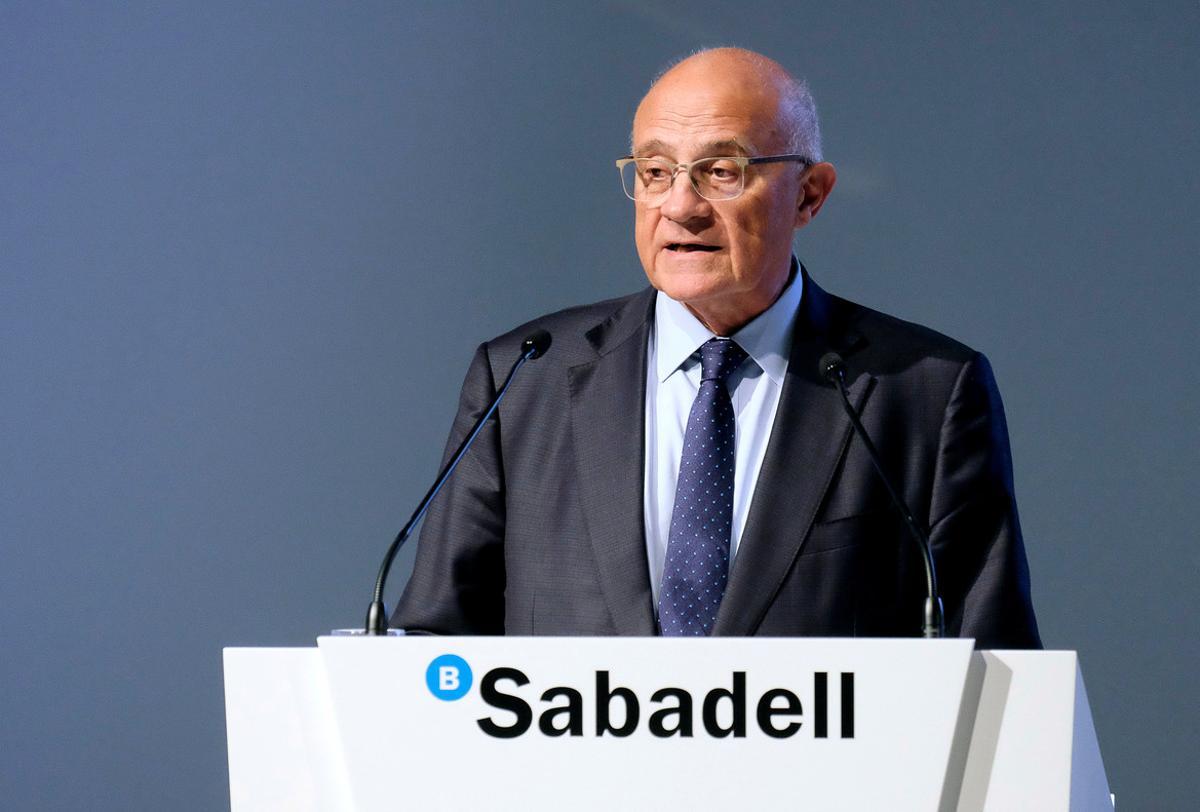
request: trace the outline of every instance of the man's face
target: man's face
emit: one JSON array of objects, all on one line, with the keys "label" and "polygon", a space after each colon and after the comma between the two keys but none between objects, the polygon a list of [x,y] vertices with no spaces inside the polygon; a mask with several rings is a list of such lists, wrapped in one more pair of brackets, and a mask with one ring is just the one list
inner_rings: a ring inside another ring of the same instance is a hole
[{"label": "man's face", "polygon": [[[737,328],[770,306],[786,282],[790,268],[792,233],[801,222],[797,212],[803,200],[800,165],[783,163],[748,167],[744,191],[737,199],[710,201],[699,196],[683,171],[677,175],[666,200],[658,208],[636,203],[635,242],[651,285],[690,307],[715,333]],[[633,155],[685,162],[712,156],[781,154],[787,152],[787,141],[776,117],[776,93],[764,82],[752,82],[716,64],[672,71],[651,90],[636,112],[633,128]]]}]

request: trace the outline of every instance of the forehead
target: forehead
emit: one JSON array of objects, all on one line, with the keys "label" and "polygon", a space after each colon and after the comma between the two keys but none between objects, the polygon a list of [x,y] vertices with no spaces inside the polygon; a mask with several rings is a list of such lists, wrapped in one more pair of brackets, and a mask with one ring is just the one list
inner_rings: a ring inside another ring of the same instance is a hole
[{"label": "forehead", "polygon": [[632,140],[634,154],[645,154],[646,147],[654,147],[656,152],[671,151],[677,159],[713,154],[710,149],[736,147],[732,154],[763,154],[781,147],[782,134],[778,119],[778,95],[772,86],[759,78],[707,76],[690,73],[679,77],[665,76],[647,95],[638,107],[633,123]]}]

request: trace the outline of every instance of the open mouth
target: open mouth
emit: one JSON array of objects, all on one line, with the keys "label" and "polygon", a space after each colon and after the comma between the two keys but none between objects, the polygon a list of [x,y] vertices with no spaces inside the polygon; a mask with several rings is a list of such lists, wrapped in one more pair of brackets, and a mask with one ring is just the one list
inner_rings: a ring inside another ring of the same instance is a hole
[{"label": "open mouth", "polygon": [[664,247],[670,251],[684,253],[699,251],[708,252],[714,252],[720,249],[716,246],[701,244],[669,243]]}]

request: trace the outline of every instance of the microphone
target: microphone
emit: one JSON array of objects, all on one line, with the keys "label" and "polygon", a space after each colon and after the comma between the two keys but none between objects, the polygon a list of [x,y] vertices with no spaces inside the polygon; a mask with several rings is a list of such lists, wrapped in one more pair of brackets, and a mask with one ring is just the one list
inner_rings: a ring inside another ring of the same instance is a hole
[{"label": "microphone", "polygon": [[927,534],[916,521],[884,471],[880,458],[849,398],[845,385],[846,366],[844,360],[835,352],[830,351],[823,355],[818,363],[818,371],[821,377],[839,391],[844,409],[863,444],[894,505],[899,509],[911,534],[916,541],[922,553],[926,575],[927,591],[924,613],[923,634],[924,638],[940,638],[945,636],[943,606],[937,587],[935,566]]},{"label": "microphone", "polygon": [[367,615],[365,634],[373,636],[386,635],[388,626],[387,612],[383,600],[385,583],[396,554],[408,538],[415,526],[423,517],[433,499],[449,478],[486,423],[495,412],[519,369],[528,361],[536,359],[545,354],[552,342],[551,336],[546,330],[536,330],[522,341],[520,355],[511,368],[503,384],[494,396],[489,405],[443,468],[407,523],[395,538],[387,551],[378,574],[371,603]]},{"label": "microphone", "polygon": [[551,334],[544,330],[538,330],[525,338],[521,346],[522,357],[526,360],[534,360],[541,357],[549,348],[552,342]]}]

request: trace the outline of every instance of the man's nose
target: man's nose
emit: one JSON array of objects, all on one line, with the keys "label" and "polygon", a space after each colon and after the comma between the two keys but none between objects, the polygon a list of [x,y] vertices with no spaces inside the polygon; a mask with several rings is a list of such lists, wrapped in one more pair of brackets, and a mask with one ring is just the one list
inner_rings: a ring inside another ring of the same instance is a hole
[{"label": "man's nose", "polygon": [[700,217],[705,217],[712,211],[709,201],[699,195],[687,172],[679,168],[674,176],[666,197],[660,207],[661,214],[671,220],[678,222],[683,222]]}]

